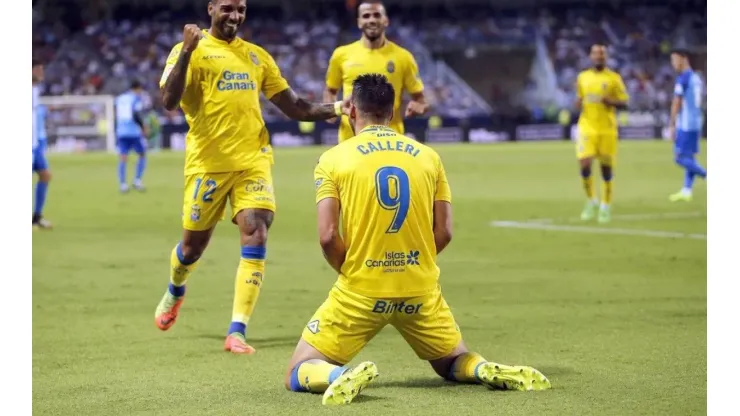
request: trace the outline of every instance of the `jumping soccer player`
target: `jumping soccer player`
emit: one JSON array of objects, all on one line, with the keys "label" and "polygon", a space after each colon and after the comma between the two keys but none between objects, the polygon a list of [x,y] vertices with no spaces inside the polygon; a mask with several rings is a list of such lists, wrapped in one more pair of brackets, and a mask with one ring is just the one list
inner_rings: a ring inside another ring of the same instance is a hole
[{"label": "jumping soccer player", "polygon": [[675,162],[685,170],[684,187],[677,193],[670,195],[669,199],[674,202],[679,201],[691,201],[694,180],[696,176],[706,179],[707,171],[694,159],[699,150],[699,144],[703,123],[703,117],[701,105],[703,94],[702,82],[698,75],[693,71],[686,51],[678,50],[671,53],[671,63],[678,75],[674,90],[674,96],[671,108],[671,115],[669,127],[669,136],[674,142]]},{"label": "jumping soccer player", "polygon": [[38,176],[38,181],[36,185],[35,192],[34,208],[32,220],[32,225],[34,229],[52,229],[52,224],[43,217],[43,210],[46,200],[51,174],[45,154],[47,138],[46,125],[46,107],[39,103],[39,98],[42,88],[41,84],[44,80],[44,65],[34,60],[32,63],[32,121],[33,125],[32,136],[32,169]]},{"label": "jumping soccer player", "polygon": [[467,350],[451,311],[440,291],[437,256],[451,241],[452,230],[451,193],[441,159],[434,150],[389,128],[396,94],[392,85],[383,74],[364,74],[354,80],[350,116],[352,127],[359,134],[324,153],[315,169],[315,177],[319,239],[326,260],[339,276],[327,299],[315,313],[304,330],[289,364],[284,383],[287,389],[297,392],[323,393],[322,403],[328,405],[349,404],[379,373],[373,362],[364,362],[352,368],[343,367],[386,325],[394,325],[420,359],[429,361],[435,372],[443,378],[464,383],[480,383],[496,389],[537,390],[551,388],[548,379],[532,367],[509,366],[487,361],[479,354]]},{"label": "jumping soccer player", "polygon": [[185,25],[183,32],[183,41],[174,47],[168,59],[160,82],[164,107],[171,111],[180,104],[190,128],[186,140],[185,173],[185,194],[183,204],[183,238],[172,251],[170,262],[170,284],[155,312],[155,323],[162,330],[167,330],[174,324],[183,301],[187,279],[196,266],[208,244],[217,222],[224,216],[227,203],[231,206],[233,223],[237,224],[241,235],[241,257],[236,276],[233,309],[224,349],[237,354],[250,354],[255,351],[246,341],[246,328],[255,306],[263,281],[265,266],[267,234],[272,223],[276,206],[271,175],[272,155],[268,134],[261,112],[259,94],[263,94],[291,119],[307,121],[324,120],[341,115],[344,107],[342,101],[331,104],[310,103],[297,96],[282,76],[273,58],[262,48],[237,37],[238,28],[244,22],[247,6],[245,0],[213,0],[207,5],[212,24],[208,30],[201,30],[194,24]]},{"label": "jumping soccer player", "polygon": [[[584,221],[593,219],[598,207],[598,221],[605,224],[611,220],[612,186],[618,143],[618,127],[616,115],[616,109],[626,109],[629,98],[621,75],[606,67],[607,57],[606,47],[601,44],[594,44],[590,51],[590,58],[593,64],[592,68],[582,71],[578,76],[576,84],[577,98],[576,107],[582,110],[578,123],[577,156],[587,200],[580,218]],[[602,185],[602,195],[600,207],[595,195],[591,173],[593,158],[598,158],[601,167]]]},{"label": "jumping soccer player", "polygon": [[[385,31],[389,24],[388,16],[381,2],[366,1],[359,5],[357,23],[362,33],[361,39],[350,44],[338,47],[331,56],[326,77],[326,88],[324,95],[324,102],[333,102],[337,100],[339,89],[343,90],[343,97],[351,96],[353,80],[363,73],[381,73],[387,76],[396,91],[393,120],[390,127],[403,135],[404,131],[403,117],[401,113],[402,95],[404,89],[412,95],[405,112],[405,118],[424,114],[428,107],[423,93],[424,88],[415,59],[409,51],[386,39]],[[342,142],[354,135],[347,118],[342,116],[339,132],[338,142]]]},{"label": "jumping soccer player", "polygon": [[142,98],[143,89],[141,84],[137,81],[132,81],[130,90],[115,98],[116,134],[118,143],[119,157],[118,172],[120,192],[125,193],[130,189],[127,183],[127,162],[129,151],[134,150],[138,156],[135,178],[133,184],[134,188],[140,191],[144,190],[142,178],[146,165],[146,154],[148,129],[144,122],[145,117]]}]

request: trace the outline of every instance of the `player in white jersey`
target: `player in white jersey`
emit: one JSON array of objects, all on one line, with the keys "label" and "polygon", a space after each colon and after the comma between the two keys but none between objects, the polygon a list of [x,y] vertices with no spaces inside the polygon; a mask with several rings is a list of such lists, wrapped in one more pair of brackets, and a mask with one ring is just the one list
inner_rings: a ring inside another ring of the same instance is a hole
[{"label": "player in white jersey", "polygon": [[34,229],[52,229],[51,223],[43,217],[43,210],[46,200],[49,183],[51,179],[51,175],[45,155],[46,143],[46,108],[38,103],[42,88],[41,84],[44,79],[44,66],[39,62],[34,60],[32,64],[32,165],[32,169],[38,176],[38,181],[35,190],[34,208],[32,220],[32,225]]}]

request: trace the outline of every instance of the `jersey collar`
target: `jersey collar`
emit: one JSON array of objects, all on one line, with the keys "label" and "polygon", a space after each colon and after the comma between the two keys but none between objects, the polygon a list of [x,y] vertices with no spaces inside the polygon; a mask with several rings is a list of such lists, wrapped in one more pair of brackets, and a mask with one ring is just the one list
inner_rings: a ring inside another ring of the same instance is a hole
[{"label": "jersey collar", "polygon": [[210,34],[208,29],[202,29],[202,31],[205,37],[206,38],[210,41],[220,45],[227,46],[232,46],[236,44],[236,42],[240,39],[237,35],[232,42],[228,42],[223,40],[221,40]]},{"label": "jersey collar", "polygon": [[382,125],[370,125],[362,129],[358,134],[358,135],[366,132],[387,131],[393,131],[390,127]]}]

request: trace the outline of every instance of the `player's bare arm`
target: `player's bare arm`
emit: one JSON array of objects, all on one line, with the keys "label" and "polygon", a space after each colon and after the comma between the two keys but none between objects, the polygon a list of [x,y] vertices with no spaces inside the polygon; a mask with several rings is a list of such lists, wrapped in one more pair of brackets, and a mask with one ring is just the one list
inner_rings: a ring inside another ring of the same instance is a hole
[{"label": "player's bare arm", "polygon": [[334,198],[325,198],[317,203],[318,217],[318,224],[319,240],[324,256],[331,267],[339,273],[346,257],[346,246],[339,232],[340,216],[340,201]]},{"label": "player's bare arm", "polygon": [[312,103],[299,96],[290,88],[287,89],[275,95],[269,100],[291,119],[299,121],[314,121],[327,120],[338,116],[348,111],[348,100],[346,100],[339,106],[335,103]]},{"label": "player's bare arm", "polygon": [[610,106],[620,110],[626,110],[627,108],[627,101],[625,100],[621,100],[609,97],[605,97],[602,99],[602,103],[608,106]]},{"label": "player's bare arm", "polygon": [[433,214],[434,218],[433,225],[433,230],[435,243],[437,254],[441,253],[448,245],[451,241],[452,237],[452,207],[450,202],[446,201],[435,201]]},{"label": "player's bare arm", "polygon": [[[326,87],[323,93],[323,99],[324,103],[330,103],[333,105],[337,100],[339,90],[334,88],[332,88]],[[339,118],[331,118],[326,120],[329,122],[332,123],[336,122]]]},{"label": "player's bare arm", "polygon": [[405,112],[405,117],[411,117],[423,115],[426,113],[429,107],[428,103],[427,103],[423,92],[419,92],[417,93],[411,94],[411,100],[408,105]]},{"label": "player's bare arm", "polygon": [[577,80],[575,84],[576,95],[576,99],[574,105],[576,111],[580,111],[582,109],[583,103],[583,97],[582,93],[580,89],[580,82]]},{"label": "player's bare arm", "polygon": [[183,45],[176,63],[169,75],[162,90],[162,96],[163,104],[166,109],[171,111],[177,108],[183,95],[187,79],[187,73],[192,53],[196,48],[203,35],[197,25],[193,24],[187,24],[183,30]]}]

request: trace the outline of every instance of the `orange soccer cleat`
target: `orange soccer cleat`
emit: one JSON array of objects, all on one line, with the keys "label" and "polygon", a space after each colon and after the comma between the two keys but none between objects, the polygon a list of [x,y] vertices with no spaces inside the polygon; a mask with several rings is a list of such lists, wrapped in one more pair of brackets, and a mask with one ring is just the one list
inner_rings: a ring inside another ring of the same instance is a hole
[{"label": "orange soccer cleat", "polygon": [[238,333],[232,333],[227,336],[225,341],[224,348],[225,351],[228,351],[234,354],[243,354],[250,355],[255,353],[256,351],[253,347],[246,343],[246,341],[243,335]]},{"label": "orange soccer cleat", "polygon": [[167,292],[159,304],[155,313],[155,324],[160,330],[165,331],[175,324],[178,314],[178,312],[184,300],[184,297],[175,297]]}]

